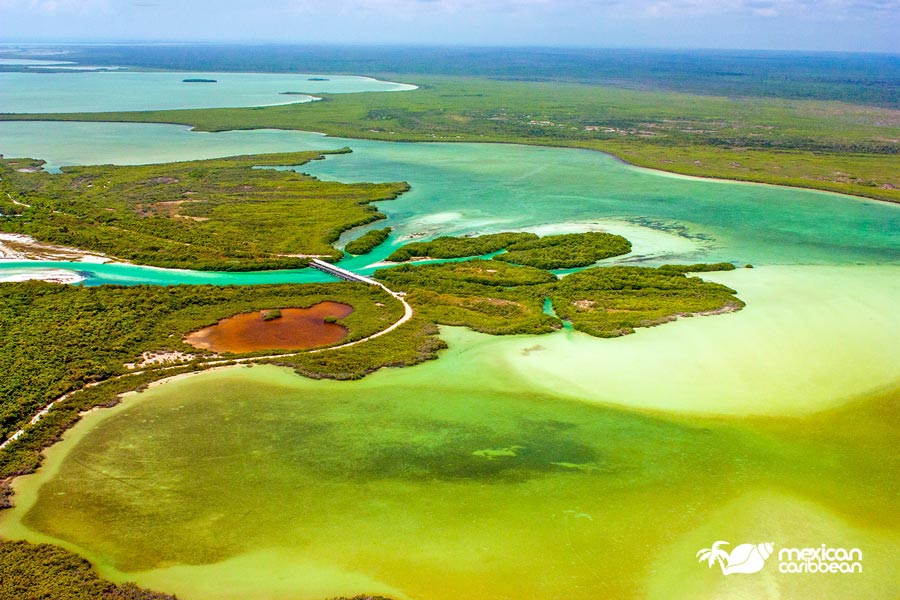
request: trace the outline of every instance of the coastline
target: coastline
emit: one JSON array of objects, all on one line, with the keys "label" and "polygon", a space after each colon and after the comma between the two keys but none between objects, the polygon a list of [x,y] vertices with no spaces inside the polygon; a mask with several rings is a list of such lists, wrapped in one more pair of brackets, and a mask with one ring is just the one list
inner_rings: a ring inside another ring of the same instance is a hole
[{"label": "coastline", "polygon": [[[196,133],[224,133],[234,131],[293,131],[340,139],[410,144],[490,144],[567,149],[602,153],[624,165],[663,176],[674,176],[694,180],[741,184],[748,184],[818,192],[858,200],[875,201],[891,205],[900,205],[900,199],[893,199],[861,193],[850,193],[835,190],[823,185],[814,185],[816,180],[809,180],[810,185],[799,185],[795,183],[779,183],[738,176],[706,175],[680,172],[674,169],[626,158],[609,149],[596,148],[581,144],[567,144],[563,142],[521,139],[515,140],[479,139],[475,137],[458,136],[454,139],[436,139],[390,138],[373,131],[369,132],[358,131],[353,135],[348,135],[288,127],[263,126],[232,127],[219,129],[203,127],[191,122],[172,120],[143,120],[131,118],[83,118],[93,113],[72,113],[82,118],[72,118],[66,113],[47,114],[9,113],[0,113],[0,122],[52,122],[107,123],[157,125],[171,125],[185,127]],[[120,114],[139,115],[143,113],[168,112],[147,110]],[[198,111],[215,109],[188,109]],[[376,135],[364,135],[371,132]]]},{"label": "coastline", "polygon": [[[86,265],[109,264],[127,264],[102,254],[87,251],[72,247],[59,246],[41,242],[27,235],[0,232],[0,268],[5,263],[18,263],[36,261],[82,263]],[[26,267],[14,268],[10,271],[0,270],[0,283],[30,281],[35,280],[63,284],[76,284],[84,281],[88,278],[84,274],[69,269],[43,267],[31,269]]]}]

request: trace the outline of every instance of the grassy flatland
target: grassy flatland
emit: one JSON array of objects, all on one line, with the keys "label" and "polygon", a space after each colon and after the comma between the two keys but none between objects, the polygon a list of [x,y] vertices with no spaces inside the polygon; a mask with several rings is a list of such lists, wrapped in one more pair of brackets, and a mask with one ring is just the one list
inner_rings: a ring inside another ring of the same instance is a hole
[{"label": "grassy flatland", "polygon": [[28,159],[1,159],[0,169],[0,227],[2,231],[27,234],[39,240],[104,253],[112,257],[154,266],[206,270],[248,270],[302,268],[308,264],[307,254],[336,259],[343,255],[332,246],[343,230],[383,218],[370,203],[394,198],[408,189],[406,183],[348,184],[321,181],[294,171],[255,167],[298,165],[324,157],[325,151],[236,157],[156,165],[67,167],[59,175],[40,171],[41,162]]},{"label": "grassy flatland", "polygon": [[467,327],[488,334],[546,333],[561,327],[558,319],[543,313],[544,285],[551,285],[557,278],[547,271],[486,260],[420,265],[407,265],[376,271],[375,277],[393,289],[404,290],[407,294],[407,300],[419,314],[438,324]]},{"label": "grassy flatland", "polygon": [[202,131],[268,128],[320,131],[336,136],[396,141],[456,141],[501,142],[574,147],[606,151],[637,165],[686,174],[811,188],[900,202],[900,110],[827,100],[791,100],[757,97],[726,97],[663,91],[647,91],[578,83],[527,81],[508,81],[455,77],[417,76],[414,81],[422,88],[413,92],[324,95],[324,102],[253,108],[35,115],[0,115],[3,120],[54,120],[187,123]]}]

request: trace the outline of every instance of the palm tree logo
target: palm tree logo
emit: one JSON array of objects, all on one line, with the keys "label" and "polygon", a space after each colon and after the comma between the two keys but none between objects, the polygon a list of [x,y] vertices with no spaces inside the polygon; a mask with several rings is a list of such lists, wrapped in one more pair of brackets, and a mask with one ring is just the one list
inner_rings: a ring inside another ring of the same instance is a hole
[{"label": "palm tree logo", "polygon": [[729,554],[728,552],[719,548],[722,545],[729,545],[729,543],[725,541],[717,541],[713,543],[711,548],[700,549],[695,556],[699,557],[698,562],[707,561],[710,569],[716,561],[717,561],[723,572],[726,570],[728,562]]},{"label": "palm tree logo", "polygon": [[716,541],[711,548],[704,548],[697,552],[698,562],[706,561],[711,569],[714,563],[718,563],[724,575],[739,573],[750,574],[759,572],[764,566],[766,561],[772,554],[774,550],[774,543],[768,542],[755,544],[749,543],[741,544],[733,548],[730,553],[719,547],[730,543],[724,541]]}]

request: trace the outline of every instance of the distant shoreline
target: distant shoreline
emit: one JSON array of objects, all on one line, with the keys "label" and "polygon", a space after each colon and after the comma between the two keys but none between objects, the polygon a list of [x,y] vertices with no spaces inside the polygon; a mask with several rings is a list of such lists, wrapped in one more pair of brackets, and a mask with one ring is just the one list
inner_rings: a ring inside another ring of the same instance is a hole
[{"label": "distant shoreline", "polygon": [[[33,115],[25,113],[0,113],[0,122],[66,122],[89,123],[111,123],[145,125],[167,125],[191,128],[193,132],[212,133],[224,133],[234,131],[253,131],[270,129],[315,134],[325,137],[353,140],[411,144],[434,144],[438,143],[459,144],[496,144],[554,148],[595,152],[604,154],[627,166],[654,172],[660,174],[699,180],[741,184],[758,185],[819,192],[857,200],[874,201],[892,205],[900,205],[900,200],[868,195],[838,191],[822,186],[814,185],[816,180],[810,180],[809,186],[762,181],[737,176],[731,177],[720,175],[700,175],[692,173],[685,173],[644,162],[626,159],[612,150],[552,142],[520,140],[479,140],[470,138],[429,140],[399,137],[395,139],[388,139],[377,136],[348,136],[319,131],[268,126],[209,130],[197,127],[194,123],[174,121],[139,120],[119,118],[83,118],[93,113],[62,113],[43,115]],[[216,109],[189,109],[193,110],[218,110]]]}]

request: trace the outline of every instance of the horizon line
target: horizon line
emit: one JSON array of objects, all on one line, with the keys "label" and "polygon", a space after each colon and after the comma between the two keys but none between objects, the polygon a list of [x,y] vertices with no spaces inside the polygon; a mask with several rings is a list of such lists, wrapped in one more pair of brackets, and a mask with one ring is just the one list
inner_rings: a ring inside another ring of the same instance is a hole
[{"label": "horizon line", "polygon": [[331,41],[297,42],[277,40],[136,40],[75,40],[59,39],[37,40],[32,39],[12,40],[0,40],[0,47],[17,45],[40,46],[193,46],[276,46],[304,48],[355,48],[422,49],[543,50],[600,50],[619,51],[626,50],[652,52],[739,52],[797,54],[863,54],[893,56],[900,56],[900,49],[891,51],[879,50],[868,50],[784,49],[755,47],[651,46],[559,44],[466,44],[444,43],[352,42]]}]

